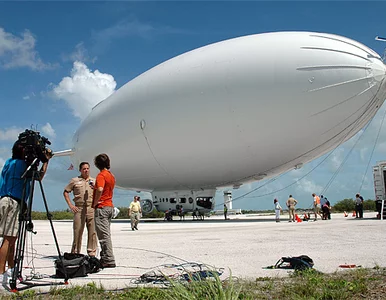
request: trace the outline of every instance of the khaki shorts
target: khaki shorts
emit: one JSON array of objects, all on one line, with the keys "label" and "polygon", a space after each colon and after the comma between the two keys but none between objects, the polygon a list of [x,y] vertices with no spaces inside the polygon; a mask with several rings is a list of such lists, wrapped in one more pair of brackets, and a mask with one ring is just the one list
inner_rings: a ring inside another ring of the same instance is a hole
[{"label": "khaki shorts", "polygon": [[19,213],[19,205],[16,201],[9,197],[4,197],[0,199],[0,236],[4,236],[17,237],[18,233],[19,225],[18,219]]}]

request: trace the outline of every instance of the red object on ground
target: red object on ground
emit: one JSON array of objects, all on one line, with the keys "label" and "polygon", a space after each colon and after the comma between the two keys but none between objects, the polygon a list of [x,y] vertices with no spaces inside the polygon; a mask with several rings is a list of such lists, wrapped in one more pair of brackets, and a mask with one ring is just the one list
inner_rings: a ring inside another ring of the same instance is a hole
[{"label": "red object on ground", "polygon": [[295,218],[297,222],[302,222],[302,221],[297,214],[295,214]]},{"label": "red object on ground", "polygon": [[346,264],[342,265],[339,265],[340,268],[356,268],[356,265],[354,264]]}]

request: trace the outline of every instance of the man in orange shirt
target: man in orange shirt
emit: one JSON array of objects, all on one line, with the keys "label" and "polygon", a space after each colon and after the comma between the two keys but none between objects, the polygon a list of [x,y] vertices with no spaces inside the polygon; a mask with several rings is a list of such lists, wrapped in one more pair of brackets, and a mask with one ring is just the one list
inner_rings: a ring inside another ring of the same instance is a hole
[{"label": "man in orange shirt", "polygon": [[320,201],[320,197],[318,196],[314,193],[313,192],[312,196],[314,200],[313,203],[315,219],[314,218],[315,222],[317,219],[317,215],[319,215],[322,219],[322,217],[320,213],[321,206]]},{"label": "man in orange shirt", "polygon": [[96,178],[93,196],[93,204],[92,206],[95,210],[95,223],[97,235],[100,243],[101,250],[100,257],[101,263],[103,268],[114,268],[116,267],[112,244],[110,227],[114,209],[112,200],[113,196],[113,190],[115,186],[115,176],[109,171],[110,167],[110,160],[107,154],[100,154],[94,158],[94,164],[100,171]]}]

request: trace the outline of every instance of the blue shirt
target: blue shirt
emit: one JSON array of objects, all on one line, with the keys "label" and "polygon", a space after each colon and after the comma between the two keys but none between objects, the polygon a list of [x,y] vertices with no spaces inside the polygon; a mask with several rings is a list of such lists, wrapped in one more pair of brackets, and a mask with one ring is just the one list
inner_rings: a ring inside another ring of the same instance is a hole
[{"label": "blue shirt", "polygon": [[[27,165],[24,160],[9,158],[5,163],[2,170],[0,180],[0,196],[9,196],[15,199],[21,200],[22,198],[23,186],[25,181],[24,177],[23,180],[21,177],[27,168]],[[30,188],[30,184],[31,180],[27,178],[27,182],[24,200],[25,202],[28,198]]]}]

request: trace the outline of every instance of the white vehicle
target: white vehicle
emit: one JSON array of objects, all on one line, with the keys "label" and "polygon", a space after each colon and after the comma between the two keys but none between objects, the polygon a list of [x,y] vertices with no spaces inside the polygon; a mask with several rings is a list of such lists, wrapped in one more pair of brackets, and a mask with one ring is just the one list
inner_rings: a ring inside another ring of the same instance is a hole
[{"label": "white vehicle", "polygon": [[379,216],[379,218],[384,219],[386,216],[386,209],[385,205],[386,195],[386,161],[379,161],[376,166],[373,166],[374,190],[375,188],[375,198],[377,209]]},{"label": "white vehicle", "polygon": [[198,209],[204,212],[213,209],[216,187],[239,187],[244,183],[264,179],[301,166],[338,146],[353,136],[374,116],[386,98],[385,66],[380,56],[369,48],[353,40],[336,35],[310,32],[277,32],[245,36],[216,43],[179,55],[147,71],[126,84],[108,98],[96,105],[74,135],[73,148],[65,153],[72,153],[72,161],[76,165],[81,161],[91,161],[98,153],[106,153],[111,157],[112,170],[117,180],[117,186],[138,191],[151,191],[152,199],[146,207],[154,205],[162,211],[182,205],[186,211]]}]

